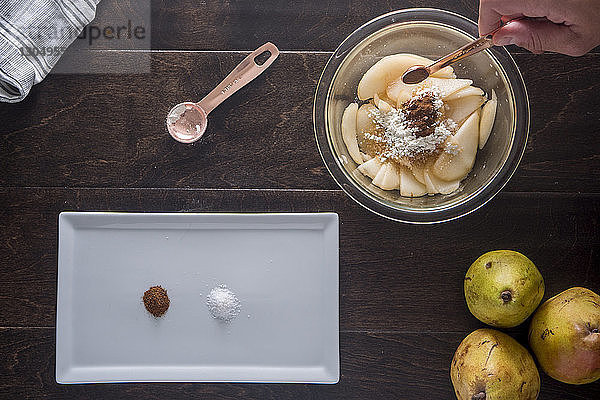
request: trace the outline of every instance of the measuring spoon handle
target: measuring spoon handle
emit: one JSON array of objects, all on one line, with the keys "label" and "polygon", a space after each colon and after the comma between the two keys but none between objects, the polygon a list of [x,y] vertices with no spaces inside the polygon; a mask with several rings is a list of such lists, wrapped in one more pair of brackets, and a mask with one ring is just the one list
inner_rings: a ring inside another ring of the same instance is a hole
[{"label": "measuring spoon handle", "polygon": [[[265,71],[275,60],[279,54],[278,48],[273,44],[269,42],[263,45],[246,57],[225,79],[197,104],[208,114],[224,101],[241,88],[253,80]],[[270,54],[266,61],[260,65],[256,63],[255,58],[265,52],[269,52]]]},{"label": "measuring spoon handle", "polygon": [[507,24],[515,21],[524,19],[526,17],[518,17],[508,21],[492,31],[482,36],[476,40],[463,46],[455,51],[437,60],[427,67],[430,75],[460,60],[480,52],[493,46],[493,35]]},{"label": "measuring spoon handle", "polygon": [[488,36],[484,36],[439,59],[427,67],[430,75],[460,60],[475,54],[486,49],[487,49],[493,45],[492,39]]}]

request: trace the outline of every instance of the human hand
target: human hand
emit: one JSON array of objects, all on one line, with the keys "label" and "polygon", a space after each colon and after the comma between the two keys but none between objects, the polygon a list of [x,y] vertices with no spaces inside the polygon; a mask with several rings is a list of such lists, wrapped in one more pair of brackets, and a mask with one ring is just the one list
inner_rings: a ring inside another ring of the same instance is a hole
[{"label": "human hand", "polygon": [[581,56],[600,44],[600,1],[596,0],[480,0],[479,19],[479,33],[483,35],[497,28],[501,23],[520,16],[524,16],[528,18],[509,23],[494,34],[493,41],[495,45],[502,45],[515,44],[534,53],[541,53],[548,51],[574,56]]}]

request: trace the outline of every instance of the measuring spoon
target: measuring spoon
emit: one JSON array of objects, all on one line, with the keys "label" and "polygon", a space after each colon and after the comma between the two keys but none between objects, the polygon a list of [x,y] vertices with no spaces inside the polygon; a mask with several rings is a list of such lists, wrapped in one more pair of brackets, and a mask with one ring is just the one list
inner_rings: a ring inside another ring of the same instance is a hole
[{"label": "measuring spoon", "polygon": [[[182,143],[191,143],[200,139],[206,130],[208,121],[208,114],[229,97],[264,72],[275,60],[279,54],[278,48],[273,44],[269,42],[260,47],[249,55],[217,86],[205,97],[200,102],[183,102],[173,107],[168,114],[166,121],[167,130],[174,139]],[[269,57],[259,65],[256,59],[263,54]]]},{"label": "measuring spoon", "polygon": [[493,35],[499,30],[511,22],[523,19],[526,17],[517,17],[503,24],[499,27],[468,44],[449,54],[437,60],[428,66],[417,65],[409,68],[402,76],[403,83],[408,84],[418,84],[427,78],[432,74],[460,60],[480,52],[493,46]]}]

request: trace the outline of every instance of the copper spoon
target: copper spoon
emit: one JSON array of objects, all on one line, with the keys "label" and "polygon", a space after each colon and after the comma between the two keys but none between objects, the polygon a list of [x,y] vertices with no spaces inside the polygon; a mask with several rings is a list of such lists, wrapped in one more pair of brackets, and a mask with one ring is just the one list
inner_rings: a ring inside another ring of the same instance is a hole
[{"label": "copper spoon", "polygon": [[[166,120],[167,129],[171,136],[176,140],[182,143],[191,143],[200,139],[206,130],[208,119],[208,114],[229,97],[264,72],[275,60],[279,54],[278,48],[273,44],[269,42],[260,47],[245,58],[224,80],[199,102],[185,102],[178,104],[171,109]],[[256,59],[264,53],[268,54],[268,58],[263,63],[258,64]]]},{"label": "copper spoon", "polygon": [[480,52],[493,46],[493,42],[492,39],[494,34],[509,23],[526,18],[524,17],[518,17],[509,21],[490,32],[473,41],[453,52],[437,60],[428,66],[417,65],[409,68],[402,76],[402,81],[406,84],[418,84],[434,73],[460,60]]}]

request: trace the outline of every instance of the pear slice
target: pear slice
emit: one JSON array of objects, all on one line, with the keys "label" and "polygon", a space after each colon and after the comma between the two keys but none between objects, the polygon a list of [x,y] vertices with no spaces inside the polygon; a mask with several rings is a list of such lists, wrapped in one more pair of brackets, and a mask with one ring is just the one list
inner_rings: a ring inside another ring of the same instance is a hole
[{"label": "pear slice", "polygon": [[440,96],[443,100],[450,95],[462,89],[471,85],[473,81],[469,79],[443,79],[430,76],[417,86],[420,88],[429,88],[434,87],[440,91]]},{"label": "pear slice", "polygon": [[[434,183],[436,186],[440,194],[451,194],[457,191],[460,187],[460,180],[449,182],[439,180],[435,180]],[[436,179],[432,176],[430,176],[431,179]]]},{"label": "pear slice", "polygon": [[376,63],[364,74],[359,83],[358,88],[358,97],[362,100],[373,98],[375,94],[381,94],[385,93],[388,84],[402,75],[410,66],[414,65],[415,61],[413,56],[409,54],[397,54],[384,57]]},{"label": "pear slice", "polygon": [[422,184],[425,184],[424,175],[424,173],[425,167],[421,166],[418,166],[413,163],[411,166],[411,170],[413,175],[416,180]]},{"label": "pear slice", "polygon": [[445,102],[447,109],[445,116],[450,119],[451,119],[459,125],[469,116],[476,110],[480,108],[485,102],[485,97],[476,95],[478,96],[473,96],[463,97],[458,99]]},{"label": "pear slice", "polygon": [[[412,54],[397,54],[384,57],[376,63],[364,74],[359,83],[358,88],[358,97],[362,100],[373,98],[375,94],[383,94],[390,83],[398,79],[410,67],[416,65],[428,65],[432,63],[432,60]],[[434,77],[441,78],[454,78],[455,76],[452,67],[446,67],[431,75]]]},{"label": "pear slice", "polygon": [[398,169],[392,164],[387,162],[382,165],[372,182],[372,184],[384,190],[392,190],[399,189],[400,185],[400,175]]},{"label": "pear slice", "polygon": [[385,113],[386,113],[392,110],[392,106],[387,102],[384,100],[380,98],[378,94],[374,94],[374,103],[377,108],[381,111]]},{"label": "pear slice", "polygon": [[458,189],[460,185],[460,180],[457,180],[449,182],[441,180],[435,177],[430,171],[426,170],[424,174],[425,179],[426,183],[426,187],[429,194],[434,194],[438,193],[443,194],[448,194],[452,193]]},{"label": "pear slice", "polygon": [[377,108],[373,105],[368,103],[363,105],[358,108],[356,119],[357,129],[358,133],[366,132],[370,132],[372,133],[376,131],[376,125],[371,116],[371,113]]},{"label": "pear slice", "polygon": [[383,94],[379,94],[378,97],[382,100],[391,105],[395,102],[394,101],[388,97],[384,92]]},{"label": "pear slice", "polygon": [[474,159],[476,155],[479,133],[479,123],[480,111],[477,109],[472,113],[458,130],[454,136],[454,137],[462,148],[463,148],[464,152]]},{"label": "pear slice", "polygon": [[400,77],[389,84],[386,90],[386,96],[395,101],[398,106],[404,103],[410,99],[412,95],[412,91],[415,87],[415,85],[408,85],[403,83],[401,77]]},{"label": "pear slice", "polygon": [[427,194],[432,195],[433,195],[438,193],[437,189],[430,179],[428,170],[427,169],[424,173],[425,186],[427,191]]},{"label": "pear slice", "polygon": [[447,66],[432,74],[431,77],[447,79],[454,79],[457,77],[456,76],[452,67],[451,66]]},{"label": "pear slice", "polygon": [[463,179],[469,173],[473,166],[475,160],[479,138],[479,111],[475,110],[466,120],[458,130],[455,135],[448,138],[447,142],[456,145],[459,149],[456,154],[452,154],[446,151],[442,152],[433,165],[430,172],[438,178],[449,182]]},{"label": "pear slice", "polygon": [[385,178],[385,182],[386,186],[390,188],[389,190],[399,190],[400,186],[400,178],[401,180],[400,170],[394,164],[390,163],[388,163],[389,166],[388,171]]},{"label": "pear slice", "polygon": [[365,162],[358,167],[358,170],[366,176],[370,177],[368,178],[374,179],[378,173],[382,166],[382,164],[377,157],[373,157],[373,158]]},{"label": "pear slice", "polygon": [[368,103],[361,105],[357,112],[356,121],[357,136],[359,142],[363,140],[365,133],[375,134],[377,127],[370,114],[377,108],[373,105]]},{"label": "pear slice", "polygon": [[345,144],[351,157],[357,164],[361,164],[363,161],[359,149],[357,138],[357,121],[358,103],[351,103],[344,111],[341,124],[343,141]]},{"label": "pear slice", "polygon": [[484,96],[484,91],[481,89],[477,87],[472,86],[468,86],[455,92],[447,97],[446,98],[445,100],[448,101],[459,99],[464,97],[473,96]]},{"label": "pear slice", "polygon": [[485,145],[491,133],[494,124],[497,106],[497,98],[496,93],[492,88],[492,97],[483,107],[481,112],[480,125],[479,145],[479,149],[482,149]]},{"label": "pear slice", "polygon": [[411,171],[406,168],[401,168],[400,177],[400,195],[407,197],[419,197],[427,194],[427,190],[424,184],[417,181],[411,172]]}]

